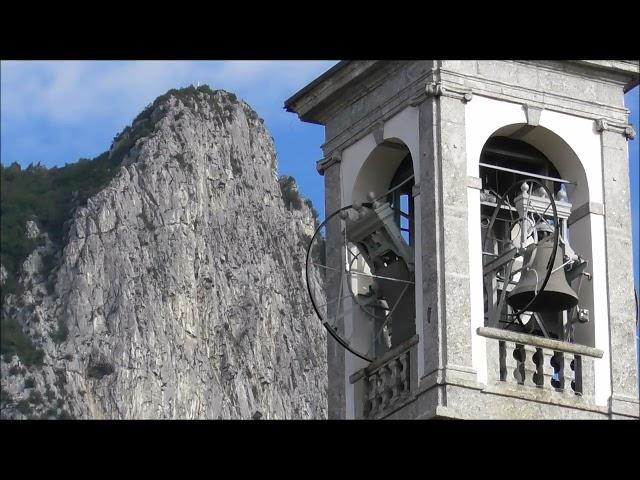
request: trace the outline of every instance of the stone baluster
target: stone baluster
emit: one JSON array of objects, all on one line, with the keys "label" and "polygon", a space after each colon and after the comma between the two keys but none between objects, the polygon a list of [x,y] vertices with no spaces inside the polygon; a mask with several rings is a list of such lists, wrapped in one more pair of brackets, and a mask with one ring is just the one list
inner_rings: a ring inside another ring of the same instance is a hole
[{"label": "stone baluster", "polygon": [[533,375],[533,383],[539,388],[544,388],[544,362],[545,364],[544,352],[542,348],[536,348],[534,353],[532,357],[535,367],[535,372]]},{"label": "stone baluster", "polygon": [[547,389],[552,388],[552,382],[556,373],[553,364],[552,360],[554,353],[552,350],[542,349],[543,357],[542,362],[542,367],[543,379],[542,386]]},{"label": "stone baluster", "polygon": [[400,395],[401,375],[401,364],[398,359],[394,359],[389,363],[390,375],[390,404],[392,404],[398,399]]},{"label": "stone baluster", "polygon": [[499,353],[498,351],[499,359],[499,377],[500,381],[507,381],[508,373],[506,357],[507,359],[507,350],[505,341],[499,341]]},{"label": "stone baluster", "polygon": [[528,345],[524,345],[525,357],[523,364],[524,374],[524,385],[531,387],[538,387],[538,384],[536,383],[538,370],[539,368],[536,362],[537,359],[536,354],[538,349],[536,347]]},{"label": "stone baluster", "polygon": [[367,380],[368,384],[367,393],[368,391],[368,400],[370,405],[368,410],[365,415],[368,417],[373,417],[379,411],[380,407],[380,392],[379,387],[380,379],[376,371],[373,375],[369,376]]},{"label": "stone baluster", "polygon": [[570,384],[572,390],[574,394],[582,396],[583,391],[582,374],[582,356],[578,355],[574,355],[570,363],[570,367],[572,371],[572,376],[573,378]]},{"label": "stone baluster", "polygon": [[526,376],[525,364],[526,358],[526,351],[523,344],[516,344],[515,348],[512,355],[516,362],[516,367],[513,371],[513,376],[518,384],[524,384]]},{"label": "stone baluster", "polygon": [[520,360],[522,357],[522,352],[518,349],[518,345],[510,342],[504,342],[504,351],[500,353],[503,355],[501,359],[501,367],[505,371],[500,373],[502,374],[506,383],[515,384],[520,384],[524,373],[521,368],[521,364]]},{"label": "stone baluster", "polygon": [[392,396],[392,372],[389,363],[380,369],[382,381],[382,386],[381,390],[382,394],[382,399],[381,406],[382,410],[386,409],[390,405]]},{"label": "stone baluster", "polygon": [[401,392],[404,396],[404,394],[408,393],[409,389],[409,372],[410,356],[410,352],[405,352],[400,358],[401,375],[401,379],[400,383],[401,387]]}]

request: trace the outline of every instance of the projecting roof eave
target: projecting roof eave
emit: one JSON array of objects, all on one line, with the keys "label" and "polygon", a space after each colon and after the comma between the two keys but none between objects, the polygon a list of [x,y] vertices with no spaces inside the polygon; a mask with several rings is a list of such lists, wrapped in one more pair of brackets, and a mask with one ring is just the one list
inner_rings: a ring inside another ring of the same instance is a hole
[{"label": "projecting roof eave", "polygon": [[[358,78],[368,74],[385,63],[380,61],[350,60],[339,62],[296,93],[284,102],[284,107],[286,111],[297,114],[300,119],[305,122],[323,125],[330,112],[332,103]],[[637,61],[623,60],[574,60],[569,63],[578,64],[591,70],[597,75],[597,71],[604,73],[604,77],[621,83],[625,93],[639,85],[639,67]]]},{"label": "projecting roof eave", "polygon": [[284,107],[288,112],[297,113],[292,107],[296,102],[321,83],[338,71],[343,69],[349,62],[344,60],[339,62],[297,92],[284,102]]},{"label": "projecting roof eave", "polygon": [[369,72],[382,63],[377,61],[350,61],[341,61],[307,85],[284,102],[284,107],[286,111],[298,114],[300,120],[310,123],[323,124],[324,114],[334,99],[338,98],[339,94],[357,78]]},{"label": "projecting roof eave", "polygon": [[580,60],[575,62],[589,67],[613,72],[626,78],[623,90],[625,94],[640,84],[640,62],[637,60]]}]

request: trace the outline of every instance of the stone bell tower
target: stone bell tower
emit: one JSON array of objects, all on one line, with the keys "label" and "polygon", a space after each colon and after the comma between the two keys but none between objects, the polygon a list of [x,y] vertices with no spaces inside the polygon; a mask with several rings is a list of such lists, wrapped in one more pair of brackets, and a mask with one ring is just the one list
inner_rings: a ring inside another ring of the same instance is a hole
[{"label": "stone bell tower", "polygon": [[308,270],[319,266],[334,274],[324,276],[327,296],[313,305],[328,331],[329,418],[409,418],[638,419],[639,412],[627,141],[635,136],[622,95],[639,83],[638,62],[628,61],[342,61],[287,100],[284,106],[303,121],[325,125],[324,157],[316,165],[324,179],[327,220],[322,233],[326,242],[326,264],[307,260]]}]

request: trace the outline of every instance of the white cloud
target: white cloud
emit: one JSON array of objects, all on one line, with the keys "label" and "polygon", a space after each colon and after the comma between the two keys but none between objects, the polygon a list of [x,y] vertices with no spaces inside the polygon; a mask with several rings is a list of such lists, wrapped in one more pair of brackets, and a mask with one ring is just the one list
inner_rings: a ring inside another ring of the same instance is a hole
[{"label": "white cloud", "polygon": [[329,61],[121,61],[2,61],[1,68],[2,121],[21,121],[36,117],[54,123],[67,124],[81,124],[99,118],[111,118],[127,123],[148,103],[169,89],[199,83],[207,83],[214,88],[223,88],[234,92],[254,106],[260,114],[276,122],[285,99],[336,62]]},{"label": "white cloud", "polygon": [[284,100],[336,63],[335,61],[1,61],[0,66],[0,89],[1,161],[6,164],[16,160],[26,164],[39,161],[51,165],[74,161],[78,158],[95,156],[109,147],[112,138],[152,101],[170,89],[199,83],[231,91],[250,104],[265,121],[271,132],[286,130],[294,134],[303,126],[295,116],[282,110]]}]

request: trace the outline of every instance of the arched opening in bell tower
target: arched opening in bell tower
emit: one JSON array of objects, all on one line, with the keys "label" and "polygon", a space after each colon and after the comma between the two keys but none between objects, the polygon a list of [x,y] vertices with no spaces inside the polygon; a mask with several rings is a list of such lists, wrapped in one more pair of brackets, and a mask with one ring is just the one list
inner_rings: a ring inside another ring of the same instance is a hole
[{"label": "arched opening in bell tower", "polygon": [[592,258],[590,216],[583,213],[589,201],[589,192],[584,168],[573,150],[557,135],[544,127],[516,124],[503,127],[493,133],[484,145],[479,162],[482,187],[480,195],[483,270],[484,322],[486,326],[536,335],[552,339],[594,345],[593,311]]},{"label": "arched opening in bell tower", "polygon": [[[366,336],[374,358],[378,358],[415,336],[416,303],[415,280],[415,213],[413,193],[415,182],[412,156],[407,146],[400,139],[386,139],[374,148],[362,165],[355,179],[351,195],[353,205],[370,204],[371,222],[377,222],[366,241],[356,243],[357,259],[350,271],[361,271],[362,275],[351,277],[351,290],[356,293],[356,304],[361,296],[374,294],[377,298],[377,307],[373,315],[368,309],[354,309],[352,319],[354,331],[359,330]],[[352,252],[347,252],[347,257],[355,258]]]}]

